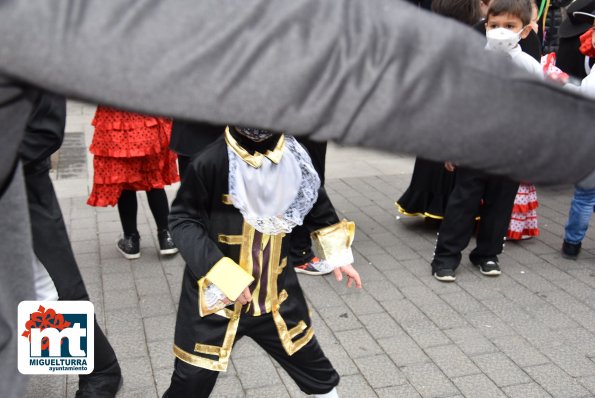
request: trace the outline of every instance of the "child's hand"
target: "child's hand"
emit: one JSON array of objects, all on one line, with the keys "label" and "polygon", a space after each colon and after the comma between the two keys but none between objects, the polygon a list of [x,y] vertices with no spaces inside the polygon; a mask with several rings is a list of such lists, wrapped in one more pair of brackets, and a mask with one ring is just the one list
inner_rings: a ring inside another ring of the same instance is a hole
[{"label": "child's hand", "polygon": [[450,161],[445,161],[444,166],[447,171],[452,172],[454,171],[456,167],[454,163]]},{"label": "child's hand", "polygon": [[[250,303],[252,299],[250,291],[248,287],[246,287],[242,293],[234,300],[233,301],[238,301],[243,305]],[[224,302],[226,305],[231,304],[232,301],[226,298]]]},{"label": "child's hand", "polygon": [[354,268],[351,264],[345,266],[339,267],[333,271],[337,281],[342,281],[343,277],[343,272],[348,278],[347,287],[350,288],[355,280],[355,288],[362,288],[361,280],[358,272]]}]

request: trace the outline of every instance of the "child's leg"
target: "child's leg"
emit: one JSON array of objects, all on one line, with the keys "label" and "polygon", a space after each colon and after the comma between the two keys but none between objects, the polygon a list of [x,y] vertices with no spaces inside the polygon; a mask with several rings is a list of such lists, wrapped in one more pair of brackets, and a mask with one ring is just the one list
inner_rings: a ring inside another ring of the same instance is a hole
[{"label": "child's leg", "polygon": [[470,169],[460,168],[457,172],[455,187],[449,198],[444,219],[440,227],[432,266],[432,273],[440,269],[456,269],[460,263],[461,253],[468,244],[473,232],[474,227],[485,185],[485,174]]},{"label": "child's leg", "polygon": [[330,393],[338,384],[340,377],[324,354],[315,336],[299,350],[290,356],[286,352],[281,344],[278,332],[274,323],[269,315],[261,317],[263,322],[256,318],[253,319],[258,322],[251,323],[250,327],[246,329],[246,335],[250,336],[258,344],[281,365],[304,393],[313,395]]},{"label": "child's leg", "polygon": [[515,197],[519,188],[519,184],[505,178],[490,176],[487,183],[484,198],[484,202],[480,212],[480,223],[477,238],[477,245],[470,255],[471,262],[478,263],[484,261],[497,261],[497,255],[502,252],[503,244],[508,228]]},{"label": "child's leg", "polygon": [[129,236],[138,232],[137,229],[137,203],[136,192],[128,190],[123,190],[118,201],[118,210],[120,218],[124,233],[124,235]]},{"label": "child's leg", "polygon": [[149,206],[155,220],[158,230],[168,229],[168,224],[169,206],[166,193],[164,189],[154,189],[146,192],[147,197]]},{"label": "child's leg", "polygon": [[589,222],[593,213],[595,204],[595,189],[584,189],[577,187],[574,194],[570,207],[569,216],[565,229],[565,233],[564,240],[569,243],[574,244],[578,244],[583,240],[589,225]]},{"label": "child's leg", "polygon": [[219,372],[209,370],[188,364],[176,358],[170,386],[163,396],[163,398],[185,398],[189,397],[198,398],[205,398],[209,396],[213,389]]}]

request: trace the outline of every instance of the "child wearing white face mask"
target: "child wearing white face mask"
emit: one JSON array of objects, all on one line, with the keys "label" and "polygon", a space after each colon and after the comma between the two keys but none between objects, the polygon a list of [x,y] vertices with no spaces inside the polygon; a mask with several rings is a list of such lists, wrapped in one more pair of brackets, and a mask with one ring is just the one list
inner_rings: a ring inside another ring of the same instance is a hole
[{"label": "child wearing white face mask", "polygon": [[509,54],[517,65],[525,69],[536,76],[543,78],[543,71],[540,63],[527,54],[523,52],[519,44],[520,40],[526,38],[529,34],[532,28],[531,24],[532,20],[532,4],[530,0],[492,0],[489,6],[485,22],[487,42],[486,49],[505,52]]},{"label": "child wearing white face mask", "polygon": [[[519,41],[527,37],[533,28],[534,20],[537,14],[536,4],[529,0],[493,0],[488,10],[485,22],[487,42],[486,48],[490,50],[501,51],[508,53],[516,64],[539,78],[543,78],[544,74],[541,64],[522,50]],[[539,235],[537,216],[537,210],[538,205],[536,189],[531,183],[521,183],[515,198],[510,222],[506,238],[510,240],[519,240],[531,238]]]}]

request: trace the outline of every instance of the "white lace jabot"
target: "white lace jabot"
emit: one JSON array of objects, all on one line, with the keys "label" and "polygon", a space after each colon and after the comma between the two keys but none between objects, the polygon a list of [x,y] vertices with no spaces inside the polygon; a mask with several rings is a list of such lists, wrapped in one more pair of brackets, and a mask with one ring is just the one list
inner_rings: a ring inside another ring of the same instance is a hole
[{"label": "white lace jabot", "polygon": [[233,204],[242,214],[246,222],[260,232],[271,235],[275,235],[282,232],[289,233],[296,225],[302,225],[304,218],[312,208],[317,199],[320,180],[305,149],[291,136],[285,136],[283,153],[278,163],[272,162],[268,157],[264,157],[259,168],[245,162],[228,144],[229,170],[229,193]]}]

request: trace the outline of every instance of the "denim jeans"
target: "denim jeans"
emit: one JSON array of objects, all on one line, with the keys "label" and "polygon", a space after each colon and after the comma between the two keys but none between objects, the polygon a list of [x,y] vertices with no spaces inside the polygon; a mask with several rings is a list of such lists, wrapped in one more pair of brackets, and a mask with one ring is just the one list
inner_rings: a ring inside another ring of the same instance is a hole
[{"label": "denim jeans", "polygon": [[565,235],[564,240],[569,243],[574,244],[580,243],[583,239],[588,228],[591,217],[595,209],[595,189],[585,189],[576,187],[570,208],[568,221],[565,227]]}]

